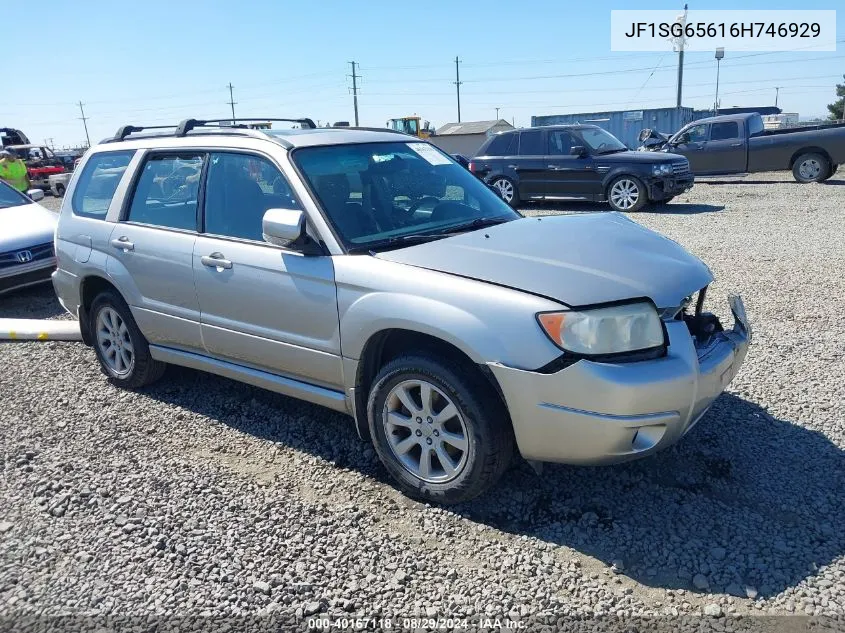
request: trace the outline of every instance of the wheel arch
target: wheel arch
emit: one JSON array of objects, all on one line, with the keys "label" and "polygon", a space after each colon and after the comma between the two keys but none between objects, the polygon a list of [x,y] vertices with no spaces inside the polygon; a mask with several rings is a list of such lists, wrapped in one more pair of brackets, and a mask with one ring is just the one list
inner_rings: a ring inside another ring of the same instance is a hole
[{"label": "wheel arch", "polygon": [[112,290],[120,295],[119,289],[110,281],[104,277],[99,275],[89,275],[84,278],[80,284],[79,322],[83,341],[85,344],[90,346],[93,344],[89,327],[89,309],[95,298],[104,291]]},{"label": "wheel arch", "polygon": [[816,146],[807,146],[793,153],[790,159],[789,165],[789,169],[793,168],[798,158],[805,154],[818,154],[825,158],[828,162],[829,167],[833,165],[833,162],[828,152],[823,148]]},{"label": "wheel arch", "polygon": [[355,422],[358,433],[363,439],[371,440],[367,418],[367,402],[372,384],[380,369],[386,364],[399,356],[411,353],[417,353],[454,362],[469,372],[477,372],[477,376],[490,386],[500,400],[502,406],[506,407],[503,393],[497,380],[486,364],[475,361],[463,350],[454,344],[440,337],[415,330],[397,327],[380,329],[373,333],[364,344],[358,361],[355,379]]}]

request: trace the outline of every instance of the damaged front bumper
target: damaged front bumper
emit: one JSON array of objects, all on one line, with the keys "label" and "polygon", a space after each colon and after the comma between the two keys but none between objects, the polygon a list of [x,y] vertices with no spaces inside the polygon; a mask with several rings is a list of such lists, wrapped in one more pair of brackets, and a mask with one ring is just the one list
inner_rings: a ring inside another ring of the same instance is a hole
[{"label": "damaged front bumper", "polygon": [[578,464],[598,464],[624,461],[646,455],[671,445],[689,431],[736,375],[746,355],[751,338],[751,330],[741,298],[734,295],[729,298],[734,318],[734,328],[713,334],[705,344],[698,346],[683,319],[666,322],[669,344],[666,356],[658,359],[626,363],[602,363],[583,360],[550,375],[517,369],[497,363],[488,364],[501,387],[512,421],[518,447],[523,457],[530,460]]}]

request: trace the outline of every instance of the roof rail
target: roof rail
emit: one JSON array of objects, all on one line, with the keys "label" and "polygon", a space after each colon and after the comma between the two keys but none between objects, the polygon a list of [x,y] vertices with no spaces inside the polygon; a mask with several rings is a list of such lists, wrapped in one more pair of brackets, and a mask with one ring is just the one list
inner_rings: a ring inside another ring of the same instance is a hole
[{"label": "roof rail", "polygon": [[121,141],[133,133],[147,130],[171,128],[175,127],[171,125],[163,126],[142,126],[124,125],[119,128],[114,137],[108,140],[114,142]]},{"label": "roof rail", "polygon": [[[304,127],[312,129],[316,129],[316,125],[312,119],[308,118],[281,118],[259,117],[251,117],[247,118],[241,118],[205,119],[201,120],[195,119],[185,119],[176,127],[175,136],[184,136],[190,131],[198,127],[214,127],[207,124],[217,124],[217,127],[225,127],[230,129],[234,127],[246,127],[245,122],[268,122],[278,121],[298,123]],[[231,123],[231,125],[225,126],[219,125],[222,123]]]}]

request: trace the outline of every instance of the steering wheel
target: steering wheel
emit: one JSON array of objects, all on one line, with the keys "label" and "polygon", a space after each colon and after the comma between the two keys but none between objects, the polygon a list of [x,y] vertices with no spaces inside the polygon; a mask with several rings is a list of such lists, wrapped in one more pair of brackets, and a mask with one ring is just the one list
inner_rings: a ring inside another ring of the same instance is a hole
[{"label": "steering wheel", "polygon": [[432,202],[435,206],[441,202],[441,200],[432,196],[424,196],[412,204],[405,213],[405,217],[409,218],[413,216],[416,212],[424,203],[428,202]]}]

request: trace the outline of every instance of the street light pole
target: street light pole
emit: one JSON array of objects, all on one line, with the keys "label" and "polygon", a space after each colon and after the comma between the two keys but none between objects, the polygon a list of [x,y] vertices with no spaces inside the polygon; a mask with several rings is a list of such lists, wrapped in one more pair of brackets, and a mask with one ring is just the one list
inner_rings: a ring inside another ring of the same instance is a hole
[{"label": "street light pole", "polygon": [[714,105],[714,115],[718,113],[718,104],[719,100],[718,98],[719,86],[720,64],[721,59],[724,57],[724,48],[721,47],[716,49],[715,58],[717,62],[716,94]]},{"label": "street light pole", "polygon": [[496,112],[496,119],[498,122],[499,118],[499,112],[500,108],[498,107],[495,108]]}]

